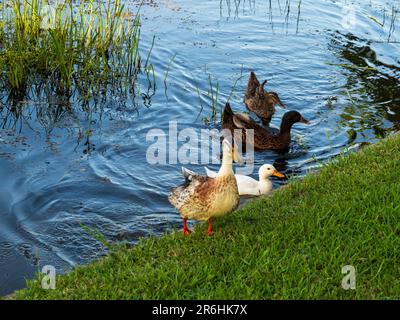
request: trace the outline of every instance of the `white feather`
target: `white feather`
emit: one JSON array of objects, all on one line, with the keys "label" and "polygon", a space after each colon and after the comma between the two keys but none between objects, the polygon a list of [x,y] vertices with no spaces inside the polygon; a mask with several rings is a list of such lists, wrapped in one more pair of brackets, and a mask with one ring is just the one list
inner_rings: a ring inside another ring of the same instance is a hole
[{"label": "white feather", "polygon": [[[270,171],[271,173],[276,169],[270,165],[264,165],[260,167],[260,175],[259,182],[251,177],[239,174],[235,174],[236,179],[238,187],[239,195],[262,195],[267,194],[271,192],[273,188],[273,183],[267,178],[271,175],[267,172]],[[206,175],[213,178],[217,176],[217,172],[205,167]],[[261,172],[263,172],[263,178],[261,178]],[[267,169],[270,168],[270,170]]]}]

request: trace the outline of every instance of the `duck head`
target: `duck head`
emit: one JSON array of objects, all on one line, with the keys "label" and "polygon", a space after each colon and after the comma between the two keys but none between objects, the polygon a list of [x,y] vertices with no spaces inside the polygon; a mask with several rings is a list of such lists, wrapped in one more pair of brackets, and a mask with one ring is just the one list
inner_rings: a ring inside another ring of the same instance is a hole
[{"label": "duck head", "polygon": [[290,132],[290,130],[293,125],[294,124],[299,122],[305,124],[309,124],[309,121],[304,118],[298,111],[290,111],[285,113],[282,119],[281,125],[280,129],[281,133],[288,132]]},{"label": "duck head", "polygon": [[269,164],[263,164],[259,169],[259,179],[260,181],[267,180],[271,176],[275,176],[280,178],[284,178],[285,176],[276,170],[274,166]]},{"label": "duck head", "polygon": [[264,92],[261,94],[260,92],[258,99],[258,103],[260,106],[260,110],[257,114],[260,118],[263,124],[264,125],[268,126],[274,113],[275,113],[275,106],[277,105],[281,107],[283,109],[285,109],[285,105],[282,103],[277,93],[273,92]]},{"label": "duck head", "polygon": [[285,109],[285,106],[281,101],[277,93],[275,92],[266,92],[265,95],[265,97],[268,101],[271,104],[275,107],[277,105],[281,107],[283,109]]}]

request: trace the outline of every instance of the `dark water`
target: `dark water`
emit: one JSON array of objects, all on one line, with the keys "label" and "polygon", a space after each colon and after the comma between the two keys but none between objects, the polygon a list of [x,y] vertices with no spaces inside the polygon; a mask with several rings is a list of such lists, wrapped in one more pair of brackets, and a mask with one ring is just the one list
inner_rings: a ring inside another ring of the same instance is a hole
[{"label": "dark water", "polygon": [[[124,100],[110,92],[108,99],[88,114],[78,105],[66,108],[67,103],[54,97],[48,101],[26,100],[18,113],[5,98],[0,99],[0,296],[24,286],[24,278],[29,278],[45,264],[54,265],[60,273],[76,265],[89,262],[104,254],[103,246],[81,228],[80,224],[97,229],[110,241],[128,241],[134,243],[140,237],[160,234],[180,225],[180,217],[167,202],[167,194],[170,187],[181,182],[180,165],[149,165],[146,160],[146,133],[153,128],[167,130],[169,121],[177,119],[179,128],[219,128],[219,109],[216,122],[207,123],[212,113],[210,106],[210,79],[214,89],[218,83],[218,109],[222,108],[229,95],[234,110],[245,111],[242,99],[249,71],[254,69],[260,78],[270,79],[267,88],[278,93],[288,109],[299,111],[313,123],[309,126],[295,125],[293,132],[293,144],[288,153],[283,155],[268,151],[256,154],[256,170],[261,163],[274,163],[279,170],[289,175],[300,176],[345,150],[354,149],[367,142],[374,142],[400,128],[400,22],[399,1],[300,1],[250,1],[219,1],[166,0],[156,2],[150,1],[142,7],[142,50],[144,57],[150,49],[153,35],[155,40],[150,59],[156,73],[156,91],[152,79],[142,75],[141,90],[135,97]],[[284,110],[278,109],[271,125],[278,126]],[[202,166],[188,166],[202,172]],[[343,20],[350,13],[355,19]],[[136,10],[135,4],[128,2],[132,10]],[[165,86],[164,77],[168,69],[168,74]]]}]

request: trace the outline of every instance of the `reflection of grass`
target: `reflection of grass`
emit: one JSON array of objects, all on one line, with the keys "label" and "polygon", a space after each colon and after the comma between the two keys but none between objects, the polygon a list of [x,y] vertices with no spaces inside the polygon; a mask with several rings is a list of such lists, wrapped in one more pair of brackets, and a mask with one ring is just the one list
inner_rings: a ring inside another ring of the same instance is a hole
[{"label": "reflection of grass", "polygon": [[298,33],[299,28],[299,24],[300,18],[301,8],[302,0],[299,0],[298,5],[298,10],[296,24],[296,33]]},{"label": "reflection of grass", "polygon": [[123,87],[135,79],[139,57],[138,49],[139,43],[139,15],[130,16],[124,9],[121,0],[101,2],[92,0],[76,5],[66,1],[59,4],[50,5],[46,0],[11,0],[0,5],[0,14],[3,18],[0,24],[0,77],[1,85],[0,90],[9,92],[13,95],[24,97],[30,87],[48,86],[57,94],[70,95],[74,89],[84,98],[90,97],[105,91],[100,88],[105,88],[109,85]]},{"label": "reflection of grass", "polygon": [[359,66],[350,64],[334,63],[329,63],[327,62],[326,64],[331,66],[335,66],[347,69],[354,69],[363,71],[365,70],[369,70],[376,71],[376,68],[368,66]]},{"label": "reflection of grass", "polygon": [[[227,17],[235,16],[233,17],[239,17],[240,14],[245,15],[252,14],[252,15],[256,14],[257,8],[255,0],[246,1],[228,0],[220,0],[219,8],[221,18],[225,13]],[[273,31],[274,31],[274,18],[280,18],[275,15],[279,12],[279,15],[284,18],[284,25],[287,29],[289,26],[292,0],[285,0],[284,4],[283,6],[283,1],[276,1],[268,0],[270,1],[261,2],[262,7],[267,4],[268,8],[262,8],[262,13],[266,9],[269,18],[269,22]],[[302,0],[294,0],[293,6],[297,6],[297,12],[295,17],[294,15],[295,11],[293,9],[293,18],[295,18],[296,24],[296,33],[300,32],[299,31],[299,25],[301,13]]]},{"label": "reflection of grass", "polygon": [[391,17],[390,26],[388,34],[388,38],[387,41],[389,42],[392,35],[393,35],[395,28],[395,21],[397,17],[398,11],[398,9],[397,11],[393,5],[392,10]]},{"label": "reflection of grass", "polygon": [[[66,275],[58,276],[56,290],[42,290],[38,280],[28,281],[28,289],[17,292],[17,298],[24,299],[268,299],[399,299],[400,281],[398,276],[399,246],[400,185],[397,180],[400,173],[400,136],[395,136],[348,156],[344,156],[322,168],[319,174],[311,174],[299,181],[294,181],[269,197],[264,197],[251,201],[236,213],[216,221],[216,232],[211,238],[205,235],[206,226],[200,223],[189,237],[183,237],[178,231],[162,237],[143,240],[132,249],[121,249],[105,258],[86,266],[80,267]],[[342,269],[347,264],[356,268],[356,290],[344,290],[341,286],[343,276]]]},{"label": "reflection of grass", "polygon": [[[347,82],[342,92],[347,102],[340,115],[340,119],[338,125],[348,131],[350,141],[357,138],[357,140],[374,137],[381,138],[387,135],[390,131],[394,131],[398,128],[399,120],[398,104],[397,99],[398,95],[399,79],[398,75],[400,70],[398,66],[386,63],[379,60],[379,55],[370,47],[370,40],[360,38],[352,34],[342,34],[337,31],[337,35],[332,40],[332,47],[340,59],[340,63],[326,63],[329,65],[341,68],[346,71],[342,73],[347,77]],[[393,110],[392,114],[388,110]]]},{"label": "reflection of grass", "polygon": [[[394,32],[395,28],[395,22],[397,18],[397,15],[399,11],[394,7],[396,6],[392,6],[391,11],[390,9],[391,14],[390,15],[389,28],[388,33],[387,42],[390,42],[390,40]],[[382,22],[380,21],[376,18],[372,16],[367,13],[364,13],[365,16],[376,24],[383,28],[385,27],[386,9],[384,9],[383,16],[383,20]]]}]

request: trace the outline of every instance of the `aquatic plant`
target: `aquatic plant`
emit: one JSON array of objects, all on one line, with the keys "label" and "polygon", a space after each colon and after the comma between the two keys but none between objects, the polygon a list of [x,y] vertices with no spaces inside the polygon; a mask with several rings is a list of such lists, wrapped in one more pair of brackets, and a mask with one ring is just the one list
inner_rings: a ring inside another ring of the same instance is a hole
[{"label": "aquatic plant", "polygon": [[31,89],[44,88],[55,94],[70,97],[74,95],[86,100],[100,94],[104,95],[109,87],[117,87],[123,90],[133,86],[140,70],[139,42],[140,26],[139,13],[133,14],[125,10],[121,0],[85,1],[76,4],[72,1],[52,2],[45,0],[11,0],[0,5],[0,91],[21,100]]},{"label": "aquatic plant", "polygon": [[210,98],[211,108],[211,119],[212,121],[216,121],[217,113],[218,102],[219,84],[218,79],[215,84],[215,86],[212,81],[211,75],[210,73],[208,78],[209,82],[209,87],[210,87],[207,93],[208,97]]},{"label": "aquatic plant", "polygon": [[213,80],[214,78],[211,73],[207,73],[208,79],[208,86],[207,90],[200,90],[198,85],[196,86],[196,90],[199,100],[200,106],[200,110],[197,118],[202,114],[204,107],[202,101],[202,95],[207,98],[211,113],[209,117],[203,117],[203,121],[207,126],[208,124],[218,122],[218,111],[220,116],[219,120],[222,121],[223,107],[225,102],[229,102],[234,95],[238,84],[240,80],[244,77],[243,72],[243,65],[241,65],[240,74],[235,80],[233,85],[231,88],[229,95],[226,95],[227,99],[221,102],[219,98],[220,96],[220,85],[218,79]]}]

